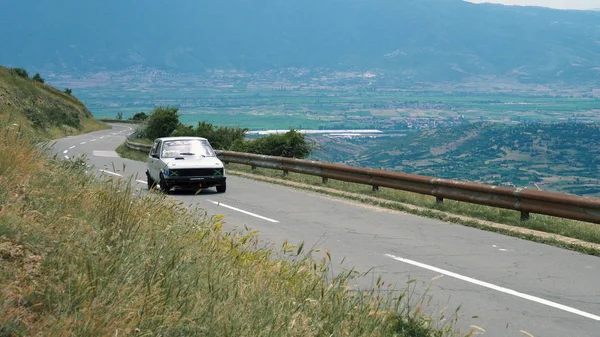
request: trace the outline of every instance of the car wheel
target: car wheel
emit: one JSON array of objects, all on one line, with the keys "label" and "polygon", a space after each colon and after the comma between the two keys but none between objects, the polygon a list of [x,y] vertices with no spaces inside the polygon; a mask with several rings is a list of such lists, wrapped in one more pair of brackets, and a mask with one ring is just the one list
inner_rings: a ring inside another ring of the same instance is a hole
[{"label": "car wheel", "polygon": [[148,172],[146,172],[147,178],[147,182],[148,190],[150,190],[155,187],[155,182],[152,178]]},{"label": "car wheel", "polygon": [[226,191],[226,184],[225,182],[220,185],[217,185],[216,188],[217,192],[220,193],[225,193]]},{"label": "car wheel", "polygon": [[159,184],[160,186],[160,191],[166,194],[168,194],[169,190],[169,186],[168,188],[166,181],[165,181],[163,176],[161,173],[160,178]]}]

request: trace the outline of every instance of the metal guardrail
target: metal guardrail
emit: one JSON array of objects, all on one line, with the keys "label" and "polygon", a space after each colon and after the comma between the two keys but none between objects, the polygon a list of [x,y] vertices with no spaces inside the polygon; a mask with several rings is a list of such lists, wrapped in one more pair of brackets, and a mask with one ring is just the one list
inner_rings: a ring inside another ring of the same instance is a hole
[{"label": "metal guardrail", "polygon": [[[286,174],[292,172],[322,177],[324,184],[330,179],[369,185],[373,186],[373,190],[383,187],[434,196],[438,202],[448,199],[470,203],[515,210],[521,212],[521,220],[528,220],[530,212],[600,224],[600,198],[583,197],[574,195],[534,190],[509,188],[408,174],[397,172],[355,167],[345,165],[287,158],[226,151],[216,151],[219,158],[226,163],[235,163],[248,165],[254,168],[258,167],[281,170]],[[142,151],[149,151],[152,146],[132,143],[127,141],[128,147]]]},{"label": "metal guardrail", "polygon": [[132,142],[128,140],[126,140],[126,146],[131,149],[143,152],[149,152],[152,147],[152,145],[139,144],[139,143]]},{"label": "metal guardrail", "polygon": [[120,119],[122,120],[117,119],[105,118],[100,118],[99,120],[102,122],[108,123],[135,124],[141,124],[142,122],[143,121],[135,120],[128,120]]}]

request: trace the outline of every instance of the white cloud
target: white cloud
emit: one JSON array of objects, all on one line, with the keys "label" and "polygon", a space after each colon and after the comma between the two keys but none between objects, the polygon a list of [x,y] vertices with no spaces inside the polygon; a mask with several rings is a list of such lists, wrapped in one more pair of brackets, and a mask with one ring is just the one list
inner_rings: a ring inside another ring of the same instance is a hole
[{"label": "white cloud", "polygon": [[600,0],[465,0],[474,3],[481,3],[486,2],[503,4],[508,5],[537,6],[548,7],[552,8],[563,9],[600,9]]}]

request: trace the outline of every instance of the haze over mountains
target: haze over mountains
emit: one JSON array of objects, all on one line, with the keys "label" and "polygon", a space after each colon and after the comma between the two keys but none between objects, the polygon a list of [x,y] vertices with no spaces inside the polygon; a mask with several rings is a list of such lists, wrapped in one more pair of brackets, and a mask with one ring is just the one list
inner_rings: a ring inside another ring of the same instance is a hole
[{"label": "haze over mountains", "polygon": [[597,82],[600,74],[600,13],[592,11],[569,11],[540,8],[467,3],[461,0],[190,0],[119,0],[89,1],[71,0],[53,1],[21,0],[4,3],[0,12],[0,64],[61,72],[115,70],[138,65],[179,72],[201,72],[208,69],[236,69],[250,72],[290,67],[327,68],[332,70],[379,71],[421,81],[458,81],[481,76],[496,76],[528,82]]}]

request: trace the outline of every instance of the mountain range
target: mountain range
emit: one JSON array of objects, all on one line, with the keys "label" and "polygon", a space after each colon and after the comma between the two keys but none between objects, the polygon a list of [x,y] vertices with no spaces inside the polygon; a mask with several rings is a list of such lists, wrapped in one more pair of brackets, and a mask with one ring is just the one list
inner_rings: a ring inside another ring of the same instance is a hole
[{"label": "mountain range", "polygon": [[87,72],[122,69],[140,65],[175,72],[196,73],[214,69],[230,69],[252,72],[284,68],[325,68],[334,71],[376,71],[419,81],[456,81],[486,76],[539,83],[554,82],[597,82],[600,74],[600,13],[593,11],[572,11],[541,8],[468,3],[461,0],[156,0],[53,1],[22,0],[5,2],[0,13],[0,64],[37,70],[61,72]]}]

